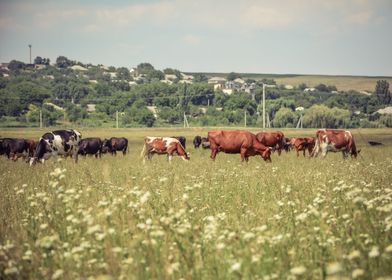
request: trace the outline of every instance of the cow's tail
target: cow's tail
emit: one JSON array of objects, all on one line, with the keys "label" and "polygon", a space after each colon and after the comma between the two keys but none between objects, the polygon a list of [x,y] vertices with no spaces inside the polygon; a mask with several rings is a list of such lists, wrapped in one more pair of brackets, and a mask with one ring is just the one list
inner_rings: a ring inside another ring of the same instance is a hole
[{"label": "cow's tail", "polygon": [[349,144],[349,149],[352,157],[353,155],[356,158],[359,152],[357,150],[353,135],[352,134],[350,131]]},{"label": "cow's tail", "polygon": [[321,146],[321,140],[323,140],[319,138],[321,138],[319,131],[317,131],[316,134],[315,144],[310,156],[313,157],[317,157],[320,152]]},{"label": "cow's tail", "polygon": [[144,141],[143,146],[140,156],[141,158],[145,158],[147,150],[147,145]]}]

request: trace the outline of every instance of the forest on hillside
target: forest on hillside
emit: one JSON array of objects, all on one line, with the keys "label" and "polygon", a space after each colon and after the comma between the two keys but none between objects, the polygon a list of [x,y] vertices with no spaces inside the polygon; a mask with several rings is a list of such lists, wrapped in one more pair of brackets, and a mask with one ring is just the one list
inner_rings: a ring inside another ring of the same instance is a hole
[{"label": "forest on hillside", "polygon": [[141,63],[133,68],[85,64],[59,56],[54,64],[50,64],[50,59],[36,57],[33,64],[27,64],[14,60],[2,65],[0,72],[0,126],[39,126],[41,118],[45,126],[60,126],[75,125],[89,127],[114,127],[117,115],[120,127],[182,126],[185,115],[190,126],[243,126],[245,122],[249,126],[262,126],[262,100],[263,84],[268,84],[265,93],[268,125],[272,127],[296,127],[301,119],[303,127],[351,128],[360,127],[392,127],[392,115],[377,110],[392,106],[389,82],[380,79],[374,86],[374,92],[367,94],[352,90],[348,91],[338,91],[334,85],[320,84],[313,88],[307,87],[306,83],[295,87],[277,84],[271,77],[256,80],[242,77],[237,73],[228,73],[225,79],[214,79],[202,73],[184,73],[176,69],[167,68],[161,71],[156,69],[149,63]]}]

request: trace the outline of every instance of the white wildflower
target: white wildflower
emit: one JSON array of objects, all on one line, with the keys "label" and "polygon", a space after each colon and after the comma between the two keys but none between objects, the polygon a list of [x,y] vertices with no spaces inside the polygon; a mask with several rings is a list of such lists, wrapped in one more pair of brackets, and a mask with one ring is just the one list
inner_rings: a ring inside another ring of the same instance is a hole
[{"label": "white wildflower", "polygon": [[149,191],[147,191],[140,199],[140,204],[142,204],[146,203],[151,195]]},{"label": "white wildflower", "polygon": [[306,272],[306,268],[303,266],[298,266],[293,268],[289,271],[294,275],[301,275],[305,273]]},{"label": "white wildflower", "polygon": [[349,260],[352,260],[356,258],[360,258],[361,255],[360,252],[361,251],[355,250],[353,251],[347,256]]},{"label": "white wildflower", "polygon": [[362,269],[357,268],[353,270],[352,273],[352,278],[355,279],[363,275],[364,274],[364,270]]},{"label": "white wildflower", "polygon": [[327,274],[330,275],[336,274],[342,271],[342,267],[340,263],[336,262],[332,262],[334,263],[329,263],[327,267]]},{"label": "white wildflower", "polygon": [[52,276],[52,280],[58,279],[61,278],[64,272],[62,269],[57,269],[59,270],[56,270]]},{"label": "white wildflower", "polygon": [[369,257],[372,258],[378,257],[380,255],[379,248],[377,246],[373,246],[370,252],[369,253]]},{"label": "white wildflower", "polygon": [[233,272],[238,271],[241,269],[241,262],[234,262],[230,267],[229,272]]}]

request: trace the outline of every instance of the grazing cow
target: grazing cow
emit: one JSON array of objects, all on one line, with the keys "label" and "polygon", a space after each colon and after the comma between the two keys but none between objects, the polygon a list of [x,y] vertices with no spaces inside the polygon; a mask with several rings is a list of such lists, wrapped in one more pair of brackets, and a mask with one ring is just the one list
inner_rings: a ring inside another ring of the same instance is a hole
[{"label": "grazing cow", "polygon": [[85,138],[80,140],[79,145],[78,154],[85,156],[88,154],[91,155],[95,155],[96,159],[99,156],[101,159],[102,149],[102,140],[99,138]]},{"label": "grazing cow", "polygon": [[291,145],[290,143],[291,139],[289,138],[285,138],[285,142],[284,149],[287,153],[288,152],[291,150]]},{"label": "grazing cow", "polygon": [[305,153],[307,149],[310,157],[315,145],[315,138],[313,137],[305,137],[303,138],[291,138],[289,143],[291,144],[289,145],[295,149],[297,153],[297,158],[299,155],[299,151],[303,151],[303,155],[305,158]]},{"label": "grazing cow", "polygon": [[202,139],[201,136],[198,135],[194,137],[193,141],[194,147],[195,149],[200,147],[201,143],[202,143]]},{"label": "grazing cow", "polygon": [[78,144],[81,138],[81,133],[75,130],[55,130],[57,131],[48,132],[43,135],[39,140],[36,149],[32,158],[30,158],[30,166],[39,161],[43,162],[51,156],[63,155],[64,156],[72,156],[76,163],[78,159]]},{"label": "grazing cow", "polygon": [[179,140],[184,149],[186,148],[186,138],[183,136],[173,136],[170,138],[174,138],[178,140]]},{"label": "grazing cow", "polygon": [[273,151],[277,150],[279,155],[281,154],[282,149],[284,149],[286,144],[284,135],[281,131],[278,131],[274,132],[261,132],[256,134],[256,136],[257,140],[265,146],[272,148]]},{"label": "grazing cow", "polygon": [[249,156],[259,155],[266,161],[271,161],[270,155],[271,153],[271,149],[265,146],[256,139],[256,135],[250,132],[238,130],[234,131],[228,131],[219,130],[215,131],[208,131],[208,139],[210,143],[211,153],[211,159],[215,160],[217,153],[222,151],[226,153],[235,154],[240,153],[242,161],[248,161]]},{"label": "grazing cow", "polygon": [[125,155],[127,151],[128,147],[128,139],[123,137],[117,138],[118,137],[113,137],[108,140],[109,139],[104,139],[103,143],[102,144],[102,148],[103,152],[107,152],[108,151],[113,155],[117,155],[117,151],[122,151],[123,155]]},{"label": "grazing cow", "polygon": [[204,149],[206,149],[210,148],[210,142],[209,142],[207,137],[202,137],[201,139],[202,143],[201,144]]},{"label": "grazing cow", "polygon": [[175,138],[165,137],[145,137],[143,149],[141,154],[144,158],[143,161],[144,163],[146,159],[150,160],[154,154],[166,154],[169,163],[172,159],[173,154],[177,154],[184,160],[188,160],[190,159],[184,148],[179,140]]},{"label": "grazing cow", "polygon": [[29,156],[32,157],[33,157],[35,151],[37,146],[37,142],[31,139],[26,139],[26,141],[28,148]]},{"label": "grazing cow", "polygon": [[316,141],[315,146],[312,152],[312,156],[317,157],[320,152],[324,158],[329,151],[334,152],[342,152],[344,160],[346,159],[350,153],[352,157],[356,158],[360,150],[357,151],[353,135],[350,131],[330,129],[319,129],[316,134]]},{"label": "grazing cow", "polygon": [[199,148],[201,144],[204,149],[205,149],[209,148],[209,144],[208,139],[207,137],[195,136],[194,140],[193,141],[194,146],[195,148]]},{"label": "grazing cow", "polygon": [[4,155],[6,155],[8,159],[13,159],[11,160],[16,161],[19,157],[23,157],[24,158],[28,157],[30,149],[29,145],[28,140],[24,139],[10,138],[2,138],[4,139],[0,139],[0,155],[6,154]]}]

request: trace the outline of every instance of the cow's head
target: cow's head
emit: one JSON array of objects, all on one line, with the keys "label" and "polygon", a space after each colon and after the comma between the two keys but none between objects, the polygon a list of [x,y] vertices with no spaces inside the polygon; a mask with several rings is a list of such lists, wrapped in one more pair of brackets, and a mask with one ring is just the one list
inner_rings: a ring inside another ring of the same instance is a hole
[{"label": "cow's head", "polygon": [[262,151],[261,154],[261,155],[265,162],[266,161],[271,162],[271,152],[272,148],[270,147],[268,147]]},{"label": "cow's head", "polygon": [[107,153],[110,149],[110,147],[111,145],[109,140],[105,138],[102,142],[102,153]]},{"label": "cow's head", "polygon": [[33,157],[30,158],[30,166],[31,166],[39,160],[40,160],[43,158],[45,153],[50,153],[54,151],[53,149],[53,145],[51,144],[50,140],[45,139],[41,138],[38,143],[35,151]]}]

